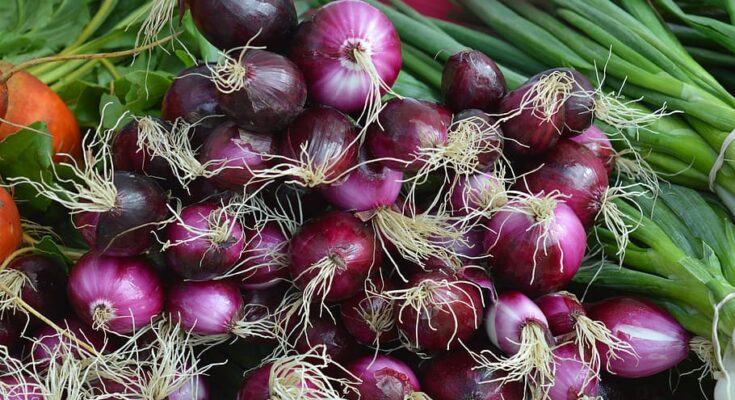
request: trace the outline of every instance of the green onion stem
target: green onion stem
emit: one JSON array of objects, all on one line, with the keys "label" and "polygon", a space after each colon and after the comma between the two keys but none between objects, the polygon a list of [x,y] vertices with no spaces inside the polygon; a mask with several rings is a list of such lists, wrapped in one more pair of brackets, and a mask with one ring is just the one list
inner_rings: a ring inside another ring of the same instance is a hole
[{"label": "green onion stem", "polygon": [[442,65],[424,53],[407,43],[403,43],[402,47],[403,67],[407,69],[412,75],[429,84],[436,89],[441,89],[442,73]]}]

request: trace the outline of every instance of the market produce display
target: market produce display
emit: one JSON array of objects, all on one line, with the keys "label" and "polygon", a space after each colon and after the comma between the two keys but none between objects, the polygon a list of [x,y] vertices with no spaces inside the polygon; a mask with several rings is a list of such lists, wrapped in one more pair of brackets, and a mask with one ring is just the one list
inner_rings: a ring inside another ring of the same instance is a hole
[{"label": "market produce display", "polygon": [[446,400],[735,399],[735,91],[735,7],[727,1],[555,0],[548,2],[501,0],[129,0],[32,0],[0,3],[0,348],[0,400],[211,400]]}]

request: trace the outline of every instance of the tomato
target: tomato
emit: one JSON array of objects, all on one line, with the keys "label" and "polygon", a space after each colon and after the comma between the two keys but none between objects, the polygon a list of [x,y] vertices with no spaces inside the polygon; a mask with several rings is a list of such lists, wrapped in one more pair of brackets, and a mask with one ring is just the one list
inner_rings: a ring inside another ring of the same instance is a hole
[{"label": "tomato", "polygon": [[13,199],[8,191],[0,186],[0,261],[4,260],[20,246],[22,239],[22,231],[20,215]]}]

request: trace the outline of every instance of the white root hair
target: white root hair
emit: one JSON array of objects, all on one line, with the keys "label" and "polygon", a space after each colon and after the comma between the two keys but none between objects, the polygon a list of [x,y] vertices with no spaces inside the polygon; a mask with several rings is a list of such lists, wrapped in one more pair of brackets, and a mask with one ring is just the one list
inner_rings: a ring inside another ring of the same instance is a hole
[{"label": "white root hair", "polygon": [[158,35],[162,32],[166,25],[171,23],[177,0],[152,0],[152,5],[150,11],[143,22],[136,36],[136,47],[149,45],[155,41]]},{"label": "white root hair", "polygon": [[362,140],[367,129],[373,122],[380,124],[379,119],[379,113],[384,107],[382,102],[383,92],[403,100],[403,97],[393,91],[391,87],[382,79],[372,60],[372,50],[368,43],[359,42],[352,45],[353,47],[351,55],[353,59],[353,66],[358,70],[364,71],[367,75],[370,82],[370,87],[365,100],[365,105],[357,121],[364,119],[363,128],[360,132],[359,136]]},{"label": "white root hair", "polygon": [[[651,195],[650,191],[645,190],[640,184],[629,184],[631,185],[611,186],[604,191],[600,199],[600,209],[595,219],[600,219],[605,228],[611,232],[615,239],[617,250],[615,254],[622,266],[626,249],[630,241],[630,234],[638,228],[642,222],[643,212],[639,205],[634,200],[640,197]],[[640,218],[635,218],[625,213],[615,204],[614,200],[619,200],[626,201],[640,211]]]},{"label": "white root hair", "polygon": [[[242,317],[232,325],[230,332],[234,335],[241,338],[249,338],[256,337],[266,339],[276,339],[277,325],[271,312],[266,306],[257,304],[246,304],[243,309]],[[254,314],[264,314],[257,310],[265,310],[264,317],[254,320],[247,320]]]},{"label": "white root hair", "polygon": [[2,316],[9,311],[14,312],[19,309],[17,302],[17,300],[21,295],[23,288],[27,285],[35,290],[30,279],[26,274],[19,270],[10,268],[0,270],[0,283],[4,290],[0,291],[0,316]]},{"label": "white root hair", "polygon": [[597,350],[596,344],[601,343],[609,348],[606,354],[607,360],[620,359],[622,354],[628,354],[638,359],[638,356],[634,348],[627,342],[615,336],[603,322],[593,320],[584,315],[577,315],[574,327],[575,331],[575,337],[578,348],[578,353],[583,361],[588,359],[584,356],[589,348],[589,366],[595,375],[589,379],[599,376],[602,364],[601,356]]},{"label": "white root hair", "polygon": [[219,92],[226,94],[234,93],[246,87],[249,81],[248,73],[248,69],[242,62],[248,50],[263,49],[267,47],[251,46],[252,42],[261,34],[260,30],[243,46],[231,49],[226,52],[220,52],[220,56],[216,64],[207,66],[210,72],[209,78],[214,84]]},{"label": "white root hair", "polygon": [[182,240],[178,240],[173,242],[169,240],[163,241],[159,240],[162,246],[162,251],[184,244],[198,240],[205,239],[210,242],[213,250],[218,245],[225,243],[233,238],[233,231],[238,222],[235,218],[231,218],[228,212],[227,207],[223,205],[216,210],[214,210],[207,215],[200,216],[207,221],[207,227],[203,229],[198,227],[187,224],[181,217],[181,206],[173,207],[169,204],[168,207],[173,216],[171,221],[176,223],[190,233],[192,237]]}]

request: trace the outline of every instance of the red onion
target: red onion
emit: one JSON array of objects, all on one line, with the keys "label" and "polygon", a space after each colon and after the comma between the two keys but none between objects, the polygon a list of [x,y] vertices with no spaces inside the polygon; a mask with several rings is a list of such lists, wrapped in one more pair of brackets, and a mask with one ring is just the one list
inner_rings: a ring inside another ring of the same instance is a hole
[{"label": "red onion", "polygon": [[532,295],[538,295],[561,289],[569,283],[581,265],[586,246],[586,233],[579,219],[570,207],[550,197],[533,197],[508,203],[507,208],[496,213],[489,222],[485,240],[485,247],[490,257],[489,262],[493,275],[502,283],[510,287],[519,289]]},{"label": "red onion", "polygon": [[434,400],[519,400],[524,399],[523,386],[518,382],[509,382],[501,383],[498,379],[503,374],[494,373],[486,368],[477,368],[475,361],[464,349],[460,349],[439,355],[430,361],[422,376],[422,386],[427,395]]},{"label": "red onion", "polygon": [[368,282],[368,289],[341,303],[341,319],[348,332],[359,342],[365,345],[380,348],[381,344],[391,343],[398,339],[398,333],[393,316],[394,303],[381,294],[394,288],[388,280],[377,280],[378,283]]},{"label": "red onion", "polygon": [[[47,325],[38,329],[33,335],[32,360],[35,362],[41,362],[45,363],[62,356],[80,358],[80,354],[78,344],[72,343],[70,339],[58,332],[53,328]],[[97,331],[91,329],[80,321],[74,318],[70,318],[58,324],[61,328],[65,329],[81,341],[88,344],[96,350],[101,351],[105,345],[105,338],[103,334]],[[60,349],[62,345],[64,348]]]},{"label": "red onion", "polygon": [[608,137],[600,128],[595,125],[592,125],[581,134],[569,139],[584,146],[595,154],[605,167],[609,176],[615,165],[616,153]]},{"label": "red onion", "polygon": [[449,200],[449,204],[453,214],[464,216],[479,214],[480,215],[489,215],[504,205],[508,200],[506,192],[505,184],[502,179],[494,174],[484,173],[459,176],[455,184],[452,188]]},{"label": "red onion", "polygon": [[224,280],[216,281],[184,281],[174,284],[169,290],[166,307],[171,316],[180,323],[182,329],[201,335],[227,335],[239,318],[243,307],[243,301],[236,283]]},{"label": "red onion", "polygon": [[326,315],[318,318],[311,317],[308,325],[305,329],[304,334],[299,336],[294,345],[295,349],[300,353],[306,353],[311,349],[317,346],[323,346],[326,354],[333,360],[338,363],[343,363],[354,358],[355,354],[359,352],[357,344],[347,331],[339,319],[335,320]]},{"label": "red onion", "polygon": [[403,99],[396,98],[387,102],[381,113],[380,121],[372,123],[367,132],[366,143],[371,154],[378,158],[389,158],[382,161],[386,166],[393,169],[411,171],[417,171],[424,165],[424,161],[420,157],[423,149],[432,149],[446,145],[448,140],[448,131],[451,124],[452,116],[449,110],[440,105],[426,101],[407,98]]},{"label": "red onion", "polygon": [[180,118],[191,124],[196,124],[193,140],[197,145],[201,143],[211,129],[223,121],[218,101],[218,91],[211,78],[210,65],[201,65],[188,68],[180,72],[166,91],[161,107],[161,116],[165,121],[173,122]]},{"label": "red onion", "polygon": [[501,131],[495,120],[479,109],[467,109],[455,114],[453,125],[449,132],[448,141],[448,147],[455,147],[451,150],[465,155],[452,155],[457,161],[450,165],[459,173],[469,174],[456,166],[462,166],[463,157],[471,157],[471,162],[464,165],[474,167],[473,172],[483,172],[490,171],[502,153],[504,141]]},{"label": "red onion", "polygon": [[402,337],[412,349],[423,350],[449,350],[467,342],[479,327],[482,317],[483,301],[479,287],[468,281],[462,280],[455,275],[441,272],[425,272],[414,275],[401,290],[387,292],[388,298],[396,300],[395,311],[396,325]]},{"label": "red onion", "polygon": [[0,346],[4,346],[9,349],[13,349],[18,342],[21,334],[22,328],[16,318],[8,314],[0,316]]},{"label": "red onion", "polygon": [[479,226],[472,229],[462,232],[461,240],[454,241],[447,246],[451,254],[453,259],[448,259],[432,256],[425,261],[421,267],[426,270],[438,270],[451,271],[455,269],[457,265],[468,265],[476,263],[483,259],[484,248],[483,244],[485,233],[485,229]]},{"label": "red onion", "polygon": [[168,267],[184,278],[201,280],[214,278],[221,275],[234,266],[239,259],[244,247],[243,230],[238,221],[219,205],[206,203],[188,206],[180,212],[177,222],[168,226],[166,233],[166,260]]},{"label": "red onion", "polygon": [[288,257],[287,253],[288,239],[276,222],[270,222],[258,229],[245,229],[245,244],[240,269],[244,272],[238,276],[241,288],[249,290],[260,290],[269,288],[288,278]]},{"label": "red onion", "polygon": [[481,52],[474,50],[465,50],[452,55],[445,63],[442,76],[442,94],[446,105],[456,112],[468,109],[479,109],[486,112],[494,112],[499,102],[507,92],[507,88],[504,76],[494,61]]},{"label": "red onion", "polygon": [[602,206],[602,202],[609,185],[607,171],[596,155],[582,145],[567,139],[563,139],[558,142],[553,150],[546,153],[539,159],[540,167],[524,177],[522,185],[530,193],[536,195],[558,192],[567,196],[563,200],[576,214],[585,227],[590,227],[594,222]]},{"label": "red onion", "polygon": [[573,84],[572,89],[564,105],[564,127],[562,131],[562,136],[571,137],[581,134],[592,125],[594,119],[595,101],[594,95],[595,91],[590,81],[582,74],[576,70],[565,68],[559,68],[554,70],[565,72],[571,76]]},{"label": "red onion", "polygon": [[545,388],[541,390],[548,390],[547,395],[549,400],[560,400],[596,398],[598,391],[599,377],[598,372],[593,370],[590,366],[589,362],[583,359],[580,355],[578,346],[572,343],[567,343],[554,348],[555,375],[554,383],[547,389]]},{"label": "red onion", "polygon": [[160,157],[152,156],[143,148],[139,144],[139,129],[148,129],[147,124],[152,124],[158,129],[162,129],[163,134],[172,127],[157,118],[151,117],[144,117],[132,121],[120,130],[115,137],[112,146],[113,163],[117,171],[128,171],[145,175],[162,180],[168,179],[172,177],[172,172],[170,164],[164,159]]},{"label": "red onion", "polygon": [[240,338],[248,343],[259,344],[270,344],[276,337],[275,333],[266,334],[254,328],[271,326],[274,322],[274,317],[285,296],[290,286],[289,284],[281,284],[277,286],[259,290],[248,290],[242,293],[243,307],[243,314],[238,325],[244,327],[235,333],[241,333]]},{"label": "red onion", "polygon": [[[67,277],[64,271],[64,266],[47,257],[39,255],[25,255],[12,260],[6,268],[0,272],[0,283],[11,292],[0,292],[0,313],[9,311],[22,310],[17,304],[16,296],[46,317],[53,320],[63,317],[68,311],[68,304],[66,296]],[[33,326],[37,326],[42,322],[33,317],[30,322]]]},{"label": "red onion", "polygon": [[207,400],[211,399],[209,386],[202,375],[197,375],[191,379],[187,383],[180,387],[172,393],[168,395],[167,400]]},{"label": "red onion", "polygon": [[[604,300],[586,307],[589,317],[605,324],[616,337],[628,343],[634,351],[633,353],[618,353],[616,358],[603,357],[603,364],[609,372],[627,378],[639,378],[649,376],[671,368],[687,357],[689,349],[689,335],[680,324],[673,319],[668,313],[647,300],[627,297],[617,297]],[[606,345],[598,342],[598,351],[605,355],[608,350]]]},{"label": "red onion", "polygon": [[287,43],[295,29],[298,21],[296,11],[292,0],[187,0],[196,28],[213,44],[222,49],[228,49],[248,45],[281,48]]},{"label": "red onion", "polygon": [[29,376],[24,376],[20,378],[15,376],[0,376],[0,394],[3,400],[46,400],[43,388],[37,381]]},{"label": "red onion", "polygon": [[396,400],[402,400],[418,398],[420,387],[418,379],[409,366],[395,358],[378,354],[374,356],[363,356],[349,363],[345,368],[361,381],[356,392],[349,392],[347,398],[351,400],[365,399]]},{"label": "red onion", "polygon": [[259,182],[253,180],[253,175],[260,171],[267,169],[271,166],[269,155],[276,152],[276,145],[271,135],[256,134],[237,127],[233,122],[228,121],[221,124],[211,132],[205,141],[198,158],[200,163],[213,173],[212,182],[220,188],[242,193],[245,186],[252,187],[257,186]]},{"label": "red onion", "polygon": [[114,257],[91,252],[80,258],[70,272],[68,283],[68,296],[77,315],[84,321],[97,329],[102,328],[118,333],[128,333],[147,324],[162,311],[164,299],[163,288],[155,271],[144,259],[135,257]]},{"label": "red onion", "polygon": [[363,1],[355,0],[340,0],[323,6],[299,27],[292,44],[290,56],[303,71],[309,86],[309,95],[315,102],[331,106],[348,113],[366,110],[368,124],[380,110],[382,96],[388,91],[397,78],[401,65],[401,53],[399,37],[389,19],[379,10]]},{"label": "red onion", "polygon": [[242,49],[237,59],[228,56],[223,63],[213,67],[213,80],[220,92],[219,103],[224,112],[235,120],[241,127],[253,132],[264,133],[278,132],[287,126],[297,116],[302,112],[306,99],[306,86],[303,75],[296,65],[288,59],[280,55],[262,50]]}]

